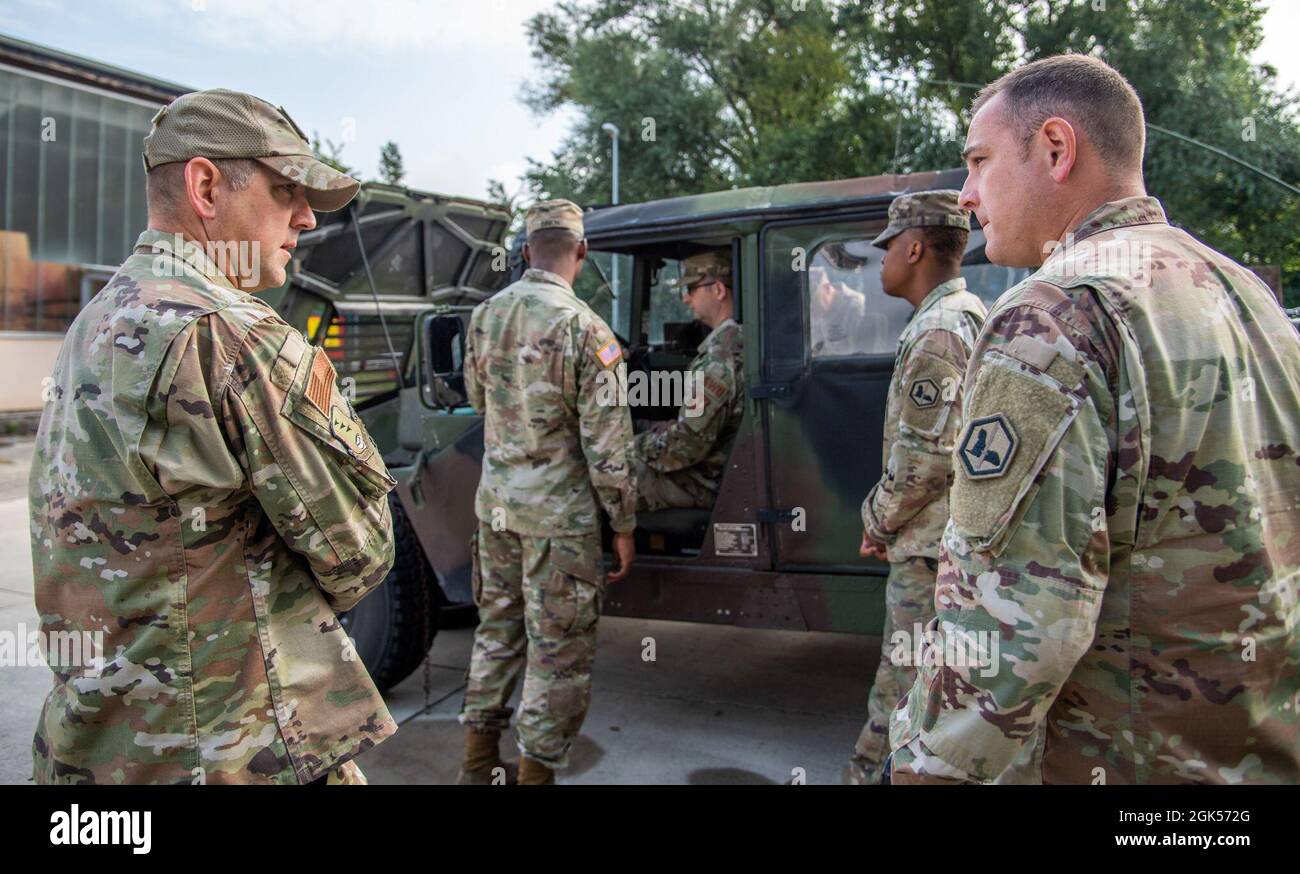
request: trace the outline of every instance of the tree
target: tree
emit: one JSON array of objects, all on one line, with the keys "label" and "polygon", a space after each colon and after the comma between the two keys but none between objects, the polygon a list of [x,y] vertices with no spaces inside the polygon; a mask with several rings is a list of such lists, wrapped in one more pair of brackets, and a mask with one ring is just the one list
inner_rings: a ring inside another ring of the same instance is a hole
[{"label": "tree", "polygon": [[814,2],[806,5],[768,0],[703,0],[693,5],[664,0],[598,0],[594,3],[562,2],[555,11],[535,15],[526,26],[543,76],[526,91],[526,102],[540,114],[573,104],[584,116],[549,164],[533,164],[525,177],[532,190],[592,203],[608,202],[611,183],[608,140],[600,125],[611,121],[622,130],[622,199],[639,200],[739,186],[862,175],[884,166],[908,170],[916,165],[913,152],[928,147],[937,129],[928,118],[893,100],[884,85],[863,90],[849,66],[851,55],[831,6]]},{"label": "tree", "polygon": [[342,144],[337,144],[330,140],[322,140],[317,131],[313,130],[312,134],[311,147],[317,159],[334,169],[345,174],[355,176],[353,170],[341,161]]},{"label": "tree", "polygon": [[[1148,140],[1144,167],[1148,190],[1162,199],[1171,221],[1246,264],[1279,264],[1294,299],[1300,297],[1300,196],[1211,151],[1165,132],[1171,130],[1222,150],[1291,183],[1300,182],[1300,127],[1297,123],[1298,96],[1278,90],[1275,70],[1249,62],[1262,37],[1260,22],[1264,11],[1259,0],[1116,0],[1009,0],[1002,2],[935,0],[893,0],[856,13],[853,22],[882,66],[901,75],[969,84],[921,85],[924,92],[936,95],[966,123],[972,89],[1024,61],[1072,50],[1101,57],[1126,76],[1142,98],[1148,121]],[[968,32],[996,33],[994,40],[967,40]]]},{"label": "tree", "polygon": [[1026,60],[1070,50],[1099,55],[1125,74],[1142,96],[1151,126],[1145,166],[1149,190],[1163,201],[1172,221],[1247,264],[1282,264],[1285,285],[1300,294],[1300,196],[1218,155],[1161,131],[1166,129],[1200,140],[1294,184],[1300,179],[1300,96],[1278,90],[1275,71],[1248,61],[1261,38],[1262,0],[824,0],[696,0],[565,0],[525,25],[541,74],[525,91],[525,101],[540,115],[568,106],[579,109],[579,121],[550,161],[532,163],[523,180],[535,196],[566,196],[585,203],[609,202],[609,142],[600,125],[611,121],[621,129],[622,199],[632,201],[744,186],[958,166],[970,102],[979,87]]},{"label": "tree", "polygon": [[382,181],[390,185],[400,185],[405,175],[403,160],[398,145],[392,141],[388,141],[381,147],[379,174]]},{"label": "tree", "polygon": [[528,191],[522,184],[512,192],[508,192],[505,184],[502,180],[490,179],[487,186],[487,200],[491,203],[501,206],[509,212],[511,217],[505,240],[512,241],[514,235],[523,226],[526,213],[524,201]]}]

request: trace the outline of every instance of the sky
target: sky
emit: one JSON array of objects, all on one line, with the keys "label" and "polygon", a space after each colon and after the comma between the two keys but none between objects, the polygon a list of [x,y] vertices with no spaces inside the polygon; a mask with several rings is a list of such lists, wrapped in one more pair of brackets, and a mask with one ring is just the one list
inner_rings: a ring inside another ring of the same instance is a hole
[{"label": "sky", "polygon": [[[0,0],[0,32],[195,88],[226,87],[251,92],[285,108],[305,131],[342,144],[341,158],[367,178],[375,178],[381,144],[392,139],[400,145],[410,187],[461,196],[484,198],[489,179],[501,179],[513,192],[529,158],[546,161],[558,146],[575,118],[569,111],[538,118],[519,100],[523,83],[537,79],[539,68],[531,56],[523,25],[532,15],[555,5],[552,0],[134,0]],[[1265,40],[1254,60],[1276,66],[1282,84],[1300,87],[1300,0],[1272,0],[1264,22]]]}]

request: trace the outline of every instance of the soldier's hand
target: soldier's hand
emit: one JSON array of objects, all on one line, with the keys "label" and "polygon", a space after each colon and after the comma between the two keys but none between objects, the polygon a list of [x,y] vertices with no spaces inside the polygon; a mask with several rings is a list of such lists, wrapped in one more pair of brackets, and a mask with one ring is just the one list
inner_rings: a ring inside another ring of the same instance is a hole
[{"label": "soldier's hand", "polygon": [[886,545],[874,540],[864,531],[859,553],[862,558],[877,558],[881,560],[886,560]]},{"label": "soldier's hand", "polygon": [[608,582],[612,583],[620,581],[626,577],[635,559],[635,544],[633,532],[621,533],[615,532],[613,539],[613,545],[614,553],[617,559],[617,565],[615,569],[608,577]]}]

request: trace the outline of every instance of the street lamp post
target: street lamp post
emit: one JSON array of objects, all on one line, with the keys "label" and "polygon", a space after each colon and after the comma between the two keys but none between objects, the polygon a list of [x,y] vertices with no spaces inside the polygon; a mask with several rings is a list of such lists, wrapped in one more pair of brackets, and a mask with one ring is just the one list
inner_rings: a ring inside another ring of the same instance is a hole
[{"label": "street lamp post", "polygon": [[[616,206],[619,202],[619,128],[611,123],[604,123],[600,129],[610,135],[612,144],[612,203]],[[619,285],[618,254],[611,254],[611,281],[613,288],[613,295],[612,316],[616,331],[619,321],[620,297],[618,291]]]}]

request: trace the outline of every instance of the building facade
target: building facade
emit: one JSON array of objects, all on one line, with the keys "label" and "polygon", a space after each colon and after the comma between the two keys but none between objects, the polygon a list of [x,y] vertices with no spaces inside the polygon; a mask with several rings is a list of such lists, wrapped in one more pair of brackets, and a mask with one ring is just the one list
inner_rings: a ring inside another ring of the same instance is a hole
[{"label": "building facade", "polygon": [[158,108],[190,89],[0,34],[0,374],[0,415],[40,410],[43,391],[65,330],[81,307],[98,290],[127,255],[146,222],[142,141]]}]

